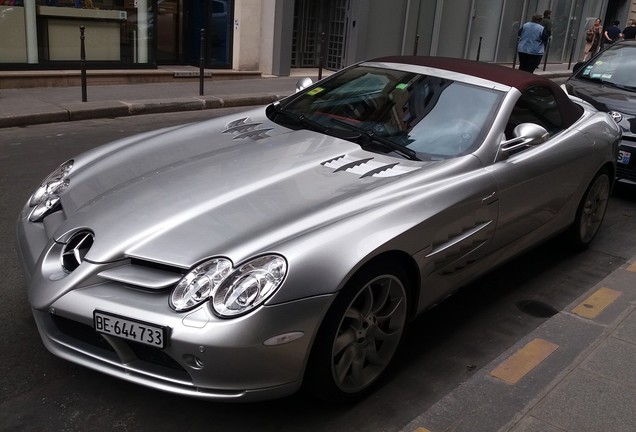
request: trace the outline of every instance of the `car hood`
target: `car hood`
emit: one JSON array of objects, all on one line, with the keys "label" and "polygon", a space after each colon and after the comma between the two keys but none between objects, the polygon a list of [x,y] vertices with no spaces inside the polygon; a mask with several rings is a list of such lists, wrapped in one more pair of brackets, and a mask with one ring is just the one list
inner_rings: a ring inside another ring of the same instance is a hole
[{"label": "car hood", "polygon": [[582,99],[590,103],[597,109],[605,112],[615,110],[625,114],[636,115],[636,92],[622,89],[591,80],[572,78],[566,82],[566,87],[569,93]]},{"label": "car hood", "polygon": [[255,253],[274,251],[281,242],[335,221],[361,213],[396,198],[399,181],[427,168],[447,166],[456,162],[415,162],[364,151],[357,144],[307,130],[294,131],[269,122],[260,109],[242,117],[224,118],[169,130],[154,135],[112,144],[78,159],[62,202],[66,218],[55,231],[55,238],[64,243],[76,230],[87,229],[94,233],[95,243],[85,258],[89,261],[103,263],[134,257],[187,268],[208,256],[225,255],[234,260],[244,259]]}]

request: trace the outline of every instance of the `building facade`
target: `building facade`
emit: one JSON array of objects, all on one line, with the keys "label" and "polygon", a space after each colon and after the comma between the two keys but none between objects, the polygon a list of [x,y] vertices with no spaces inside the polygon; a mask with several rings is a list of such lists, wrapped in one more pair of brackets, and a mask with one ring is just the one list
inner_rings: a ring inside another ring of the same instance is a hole
[{"label": "building facade", "polygon": [[316,67],[321,64],[330,69],[338,69],[361,60],[378,56],[402,54],[433,55],[476,59],[489,62],[512,63],[515,58],[516,38],[519,27],[533,15],[547,9],[552,10],[552,35],[548,56],[550,62],[579,61],[583,49],[585,29],[599,16],[605,24],[617,18],[624,27],[629,19],[636,18],[636,0],[137,0],[0,0],[0,69],[11,70],[80,68],[82,28],[86,64],[91,68],[153,68],[163,64],[199,64],[202,58],[206,67],[256,71],[266,74],[287,75],[291,67]]}]

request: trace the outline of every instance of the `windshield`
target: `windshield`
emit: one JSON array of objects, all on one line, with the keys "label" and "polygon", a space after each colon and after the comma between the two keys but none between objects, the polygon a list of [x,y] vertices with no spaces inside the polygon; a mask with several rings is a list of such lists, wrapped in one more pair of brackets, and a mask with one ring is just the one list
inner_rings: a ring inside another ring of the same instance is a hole
[{"label": "windshield", "polygon": [[578,77],[597,80],[620,87],[636,90],[636,75],[634,72],[636,69],[636,45],[614,45],[605,51],[592,62],[579,72]]},{"label": "windshield", "polygon": [[358,66],[321,82],[287,104],[280,107],[279,113],[286,114],[277,116],[275,111],[268,112],[272,120],[294,127],[308,127],[309,123],[322,126],[322,132],[360,143],[364,140],[374,150],[400,153],[399,148],[417,154],[418,159],[430,160],[451,158],[470,153],[478,146],[492,123],[497,108],[504,94],[500,92],[439,77],[396,70]]}]

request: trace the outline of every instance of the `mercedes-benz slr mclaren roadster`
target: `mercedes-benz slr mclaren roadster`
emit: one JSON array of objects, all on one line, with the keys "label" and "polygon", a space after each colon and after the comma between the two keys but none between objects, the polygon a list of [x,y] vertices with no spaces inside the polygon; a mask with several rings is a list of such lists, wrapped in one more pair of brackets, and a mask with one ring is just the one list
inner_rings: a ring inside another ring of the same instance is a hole
[{"label": "mercedes-benz slr mclaren roadster", "polygon": [[18,246],[28,285],[28,298],[44,345],[57,356],[116,377],[164,391],[213,400],[254,400],[285,396],[305,387],[320,397],[335,400],[353,399],[370,391],[391,363],[408,323],[465,284],[542,241],[561,233],[576,246],[587,246],[600,228],[611,191],[621,133],[614,120],[542,77],[495,65],[463,60],[431,57],[388,57],[356,64],[268,106],[205,122],[154,131],[105,145],[63,163],[34,192],[18,218]]}]

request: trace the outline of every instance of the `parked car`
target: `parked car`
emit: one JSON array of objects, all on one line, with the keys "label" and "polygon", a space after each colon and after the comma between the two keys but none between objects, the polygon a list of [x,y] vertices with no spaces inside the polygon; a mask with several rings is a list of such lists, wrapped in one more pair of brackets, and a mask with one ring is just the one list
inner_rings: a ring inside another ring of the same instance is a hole
[{"label": "parked car", "polygon": [[572,101],[558,86],[545,78],[500,66],[464,60],[429,57],[386,57],[353,65],[272,105],[200,123],[163,129],[116,141],[67,161],[47,177],[25,205],[18,222],[18,246],[28,285],[28,297],[43,343],[54,355],[116,377],[164,391],[211,400],[247,401],[285,396],[304,386],[319,397],[340,400],[356,399],[371,391],[392,361],[408,323],[468,282],[562,231],[573,245],[583,248],[593,240],[602,222],[615,173],[617,148],[621,133],[614,120],[582,101]]},{"label": "parked car", "polygon": [[598,110],[608,112],[613,119],[618,123],[622,131],[623,137],[620,144],[617,169],[617,179],[623,181],[631,183],[636,182],[636,161],[632,156],[636,157],[636,41],[619,41],[611,45],[586,62],[575,65],[574,72],[564,85],[567,92],[590,103]]}]

